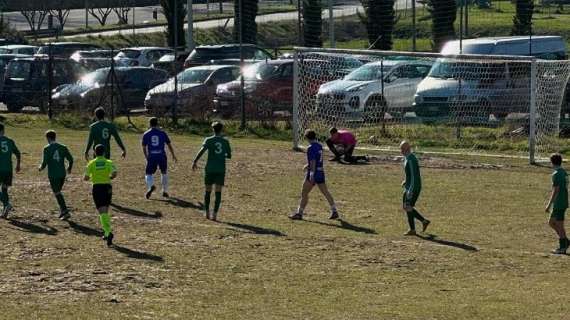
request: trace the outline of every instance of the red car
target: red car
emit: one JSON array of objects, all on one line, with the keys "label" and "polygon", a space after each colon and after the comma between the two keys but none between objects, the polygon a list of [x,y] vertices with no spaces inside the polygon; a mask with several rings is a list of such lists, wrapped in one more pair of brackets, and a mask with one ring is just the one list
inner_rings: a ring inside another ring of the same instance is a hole
[{"label": "red car", "polygon": [[[245,68],[243,72],[244,78],[244,88],[246,113],[249,117],[258,118],[288,117],[292,115],[293,99],[293,60],[270,60],[254,64]],[[214,112],[224,118],[229,118],[240,115],[240,92],[241,82],[240,79],[224,84],[218,86],[214,100]]]}]

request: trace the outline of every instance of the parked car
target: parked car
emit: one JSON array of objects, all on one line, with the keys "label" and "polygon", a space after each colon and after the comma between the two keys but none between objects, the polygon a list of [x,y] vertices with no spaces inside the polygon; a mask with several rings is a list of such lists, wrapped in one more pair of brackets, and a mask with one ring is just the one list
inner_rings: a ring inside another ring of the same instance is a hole
[{"label": "parked car", "polygon": [[[0,54],[0,92],[2,91],[4,83],[4,77],[8,63],[16,58],[22,58],[29,57],[28,55],[10,54]],[[2,98],[0,94],[0,102],[3,102]]]},{"label": "parked car", "polygon": [[165,83],[154,88],[147,94],[145,101],[145,106],[150,113],[161,114],[168,111],[174,105],[176,97],[177,112],[184,114],[190,114],[199,117],[205,117],[212,109],[212,101],[218,85],[235,80],[239,75],[240,71],[238,66],[230,66],[216,65],[214,66],[205,66],[189,68],[177,75],[178,87],[178,95],[175,96],[175,88],[174,77]]},{"label": "parked car", "polygon": [[48,55],[50,54],[55,57],[68,58],[77,51],[82,51],[101,50],[102,48],[96,45],[76,42],[61,42],[59,43],[54,43],[47,45],[42,46],[38,49],[37,54],[40,55]]},{"label": "parked car", "polygon": [[122,66],[126,67],[131,66],[135,66],[150,67],[154,63],[160,60],[164,55],[169,54],[173,54],[173,50],[168,48],[154,47],[137,47],[135,48],[129,48],[121,49],[115,57],[115,61],[118,66]]},{"label": "parked car", "polygon": [[77,51],[70,56],[70,60],[71,59],[84,66],[87,70],[93,71],[101,68],[110,67],[113,58],[114,52],[111,50],[93,50],[91,51]]},{"label": "parked car", "polygon": [[184,69],[183,65],[189,54],[188,52],[181,52],[183,53],[178,53],[176,59],[176,63],[173,61],[175,60],[174,53],[170,53],[163,56],[157,61],[153,63],[152,67],[155,68],[167,71],[171,75],[173,76],[178,73]]},{"label": "parked car", "polygon": [[413,98],[417,85],[427,76],[433,63],[425,61],[403,61],[387,60],[382,62],[378,61],[369,63],[353,71],[342,79],[326,83],[320,86],[317,94],[316,105],[316,115],[331,118],[339,117],[343,119],[360,120],[367,122],[376,122],[387,114],[400,117],[410,110],[413,102]]},{"label": "parked car", "polygon": [[30,55],[35,55],[39,48],[40,47],[28,45],[7,45],[5,46],[0,46],[0,54],[11,54]]},{"label": "parked car", "polygon": [[[186,60],[184,66],[186,68],[204,65],[211,63],[211,61],[216,60],[221,61],[230,59],[233,60],[240,60],[240,44],[226,44],[224,45],[209,45],[196,47],[190,54]],[[252,44],[242,44],[244,60],[255,61],[273,60],[273,56],[267,51]]]},{"label": "parked car", "polygon": [[[503,118],[512,113],[528,113],[530,67],[529,63],[512,61],[484,60],[472,60],[466,61],[446,58],[437,60],[428,76],[419,84],[415,95],[413,109],[417,115],[428,120],[432,118],[448,117],[452,109],[459,107],[469,112],[468,117],[480,119],[475,121],[487,121],[492,113],[496,118]],[[544,59],[563,59],[567,56],[565,44],[561,37],[547,36],[537,36],[532,38],[531,48],[528,37],[506,37],[463,40],[463,54],[514,55],[531,55]],[[446,44],[442,50],[442,54],[449,55],[459,54],[459,41],[451,41]]]},{"label": "parked car", "polygon": [[56,108],[91,111],[100,105],[100,103],[106,103],[106,98],[110,100],[112,88],[115,99],[112,103],[117,103],[117,110],[124,111],[143,107],[146,94],[152,88],[166,81],[168,77],[165,71],[144,67],[116,67],[114,78],[109,75],[111,68],[103,68],[87,74],[75,83],[61,86],[55,89],[52,96],[53,103]]},{"label": "parked car", "polygon": [[[48,101],[50,86],[48,68],[50,60],[46,57],[37,57],[16,58],[8,63],[4,79],[4,85],[2,93],[2,99],[10,112],[18,112],[25,106],[37,107],[44,111]],[[82,66],[71,60],[58,58],[52,58],[52,75],[51,88],[69,83],[73,83],[82,77],[87,72]]]},{"label": "parked car", "polygon": [[[293,60],[271,60],[258,63],[245,68],[243,73],[244,81],[245,107],[248,115],[258,117],[270,117],[278,115],[289,116],[292,114],[293,87]],[[240,106],[241,80],[237,80],[224,84],[218,86],[214,100],[214,112],[219,115],[225,118],[229,118],[240,114]]]}]

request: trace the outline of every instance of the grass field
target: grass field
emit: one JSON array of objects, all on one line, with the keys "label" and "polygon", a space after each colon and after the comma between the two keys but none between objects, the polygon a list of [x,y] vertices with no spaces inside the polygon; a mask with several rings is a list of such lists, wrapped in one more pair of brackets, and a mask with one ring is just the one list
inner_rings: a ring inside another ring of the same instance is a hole
[{"label": "grass field", "polygon": [[547,226],[543,205],[549,188],[550,168],[527,166],[524,161],[491,159],[422,157],[424,191],[418,206],[433,222],[428,235],[405,237],[406,221],[400,207],[402,167],[395,155],[377,154],[370,165],[352,166],[326,163],[327,178],[343,219],[330,222],[323,197],[315,192],[309,205],[307,221],[291,222],[285,216],[296,209],[305,155],[291,151],[289,142],[246,138],[232,138],[234,157],[229,164],[228,183],[219,224],[208,221],[201,216],[202,172],[191,173],[190,163],[203,137],[185,134],[172,136],[180,161],[171,165],[172,200],[144,200],[143,158],[137,132],[122,133],[129,152],[127,159],[116,159],[120,177],[115,181],[113,219],[117,247],[109,250],[99,238],[100,229],[89,192],[90,186],[80,179],[85,162],[81,158],[87,131],[58,128],[60,141],[69,145],[78,162],[64,191],[74,214],[69,222],[59,221],[45,175],[37,173],[47,122],[27,122],[10,117],[6,133],[17,141],[23,153],[23,172],[17,176],[11,194],[16,210],[8,221],[0,220],[1,319],[406,319],[565,319],[570,312],[565,300],[569,283],[568,257],[548,255],[557,240]]}]

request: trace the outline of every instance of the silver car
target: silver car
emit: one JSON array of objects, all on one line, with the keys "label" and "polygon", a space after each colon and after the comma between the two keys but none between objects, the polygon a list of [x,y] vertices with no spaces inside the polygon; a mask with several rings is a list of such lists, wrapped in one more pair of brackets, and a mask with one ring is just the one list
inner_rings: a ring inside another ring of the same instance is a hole
[{"label": "silver car", "polygon": [[353,71],[342,79],[329,82],[321,85],[318,91],[316,102],[317,106],[316,111],[318,117],[337,118],[352,120],[360,120],[368,122],[376,122],[383,117],[389,116],[393,117],[402,116],[411,109],[417,86],[427,75],[431,69],[432,63],[428,61],[414,60],[403,61],[393,60],[386,60],[368,63]]}]

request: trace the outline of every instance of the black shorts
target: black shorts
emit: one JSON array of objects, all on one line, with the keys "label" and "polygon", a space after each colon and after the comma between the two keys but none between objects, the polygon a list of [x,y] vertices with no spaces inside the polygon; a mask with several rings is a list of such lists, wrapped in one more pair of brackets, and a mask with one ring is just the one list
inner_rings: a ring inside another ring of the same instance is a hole
[{"label": "black shorts", "polygon": [[98,185],[93,185],[92,195],[96,208],[106,207],[110,206],[110,205],[112,201],[112,185],[108,184],[96,184]]}]

